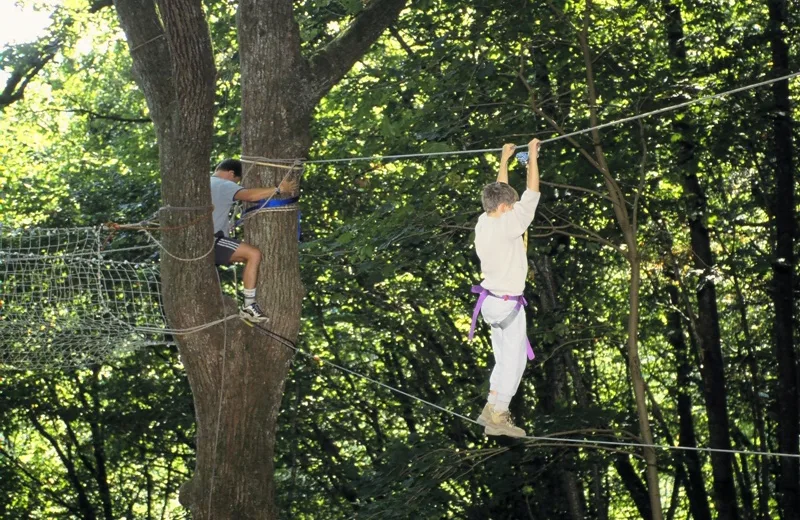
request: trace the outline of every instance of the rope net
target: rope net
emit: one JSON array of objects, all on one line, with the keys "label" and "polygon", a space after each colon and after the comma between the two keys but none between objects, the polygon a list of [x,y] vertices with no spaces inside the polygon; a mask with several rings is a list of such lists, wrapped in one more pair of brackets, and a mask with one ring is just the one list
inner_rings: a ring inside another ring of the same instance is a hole
[{"label": "rope net", "polygon": [[148,345],[170,343],[169,332],[161,309],[160,276],[156,265],[151,261],[139,263],[113,260],[114,249],[104,248],[109,232],[103,227],[92,228],[11,230],[0,227],[0,367],[20,370],[59,367],[82,367]]}]

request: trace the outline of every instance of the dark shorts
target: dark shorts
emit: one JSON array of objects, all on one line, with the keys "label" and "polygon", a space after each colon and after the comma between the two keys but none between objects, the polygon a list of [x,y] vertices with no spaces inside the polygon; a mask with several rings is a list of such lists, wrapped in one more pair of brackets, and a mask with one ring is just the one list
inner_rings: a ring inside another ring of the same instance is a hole
[{"label": "dark shorts", "polygon": [[231,264],[231,257],[241,243],[241,241],[234,238],[226,237],[220,233],[216,234],[214,251],[215,263],[217,265],[227,265]]}]

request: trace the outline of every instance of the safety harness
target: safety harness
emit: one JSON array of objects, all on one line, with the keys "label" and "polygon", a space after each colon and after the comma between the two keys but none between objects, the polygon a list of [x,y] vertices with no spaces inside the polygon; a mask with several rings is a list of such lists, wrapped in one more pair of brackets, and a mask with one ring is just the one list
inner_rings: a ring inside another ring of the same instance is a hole
[{"label": "safety harness", "polygon": [[[241,218],[236,221],[231,228],[241,226],[247,218],[253,214],[262,211],[273,211],[277,208],[290,205],[295,204],[299,201],[300,196],[281,199],[265,199],[259,202],[255,205],[247,209],[242,213]],[[298,240],[301,240],[301,231],[300,227],[301,217],[301,213],[298,208]]]},{"label": "safety harness", "polygon": [[[511,296],[510,295],[500,296],[494,294],[480,285],[475,285],[471,287],[471,292],[479,295],[476,305],[473,312],[471,325],[468,338],[470,341],[473,339],[479,315],[483,304],[487,297],[499,298],[508,301],[516,301],[516,305],[509,315],[499,322],[493,323],[488,323],[491,327],[503,330],[509,327],[519,313],[523,306],[527,306],[527,302],[523,295]],[[529,340],[526,335],[527,356],[529,360],[534,360],[535,354]]]}]

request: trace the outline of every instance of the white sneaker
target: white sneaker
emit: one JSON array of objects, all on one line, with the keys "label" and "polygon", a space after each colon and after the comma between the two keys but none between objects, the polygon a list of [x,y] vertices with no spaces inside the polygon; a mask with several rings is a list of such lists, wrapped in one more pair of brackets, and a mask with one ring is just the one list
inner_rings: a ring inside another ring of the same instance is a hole
[{"label": "white sneaker", "polygon": [[482,411],[480,415],[477,419],[477,423],[482,426],[486,426],[491,419],[491,415],[494,410],[494,406],[487,402]]},{"label": "white sneaker", "polygon": [[267,321],[269,319],[263,312],[260,308],[256,302],[242,308],[239,313],[241,317],[251,322],[256,323]]},{"label": "white sneaker", "polygon": [[490,419],[485,426],[485,434],[498,436],[503,435],[511,437],[523,437],[527,434],[523,429],[515,426],[512,422],[509,411],[497,412],[492,409]]}]

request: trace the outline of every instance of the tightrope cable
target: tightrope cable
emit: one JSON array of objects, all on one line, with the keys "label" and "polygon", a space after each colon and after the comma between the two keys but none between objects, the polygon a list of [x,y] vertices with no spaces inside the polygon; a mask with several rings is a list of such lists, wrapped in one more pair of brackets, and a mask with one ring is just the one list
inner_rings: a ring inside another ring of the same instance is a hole
[{"label": "tightrope cable", "polygon": [[[645,448],[657,449],[667,451],[686,451],[748,455],[770,457],[781,457],[800,458],[800,454],[714,448],[704,447],[675,446],[614,441],[526,435],[520,439],[554,443],[579,444],[584,446],[593,444],[599,446]],[[243,319],[243,322],[294,351],[306,357],[322,364],[328,364],[338,370],[365,380],[389,390],[456,417],[480,426],[476,420],[436,404],[348,368],[327,360],[322,360],[317,356],[298,347],[290,340],[257,324],[252,323]]]},{"label": "tightrope cable", "polygon": [[[800,71],[782,76],[762,81],[715,94],[702,97],[643,113],[605,123],[542,140],[542,144],[553,142],[588,133],[593,131],[634,121],[648,117],[680,109],[696,104],[718,99],[738,93],[772,84],[777,82],[791,79],[800,76]],[[502,151],[502,147],[496,148],[472,149],[436,152],[365,156],[361,157],[326,159],[321,159],[301,161],[305,164],[328,164],[363,161],[382,161],[412,158],[466,155],[485,153],[494,153]],[[263,158],[272,162],[278,160]],[[516,148],[522,148],[527,145],[521,145]]]}]

